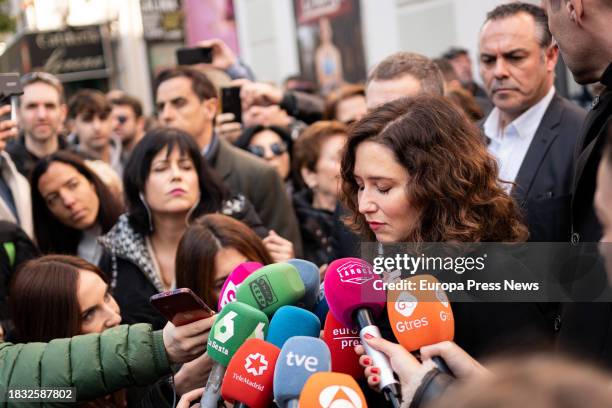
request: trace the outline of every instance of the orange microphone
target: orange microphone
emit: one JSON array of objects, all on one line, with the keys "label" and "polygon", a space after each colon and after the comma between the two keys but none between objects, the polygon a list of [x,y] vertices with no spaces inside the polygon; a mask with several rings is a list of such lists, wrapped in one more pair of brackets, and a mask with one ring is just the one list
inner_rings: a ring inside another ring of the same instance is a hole
[{"label": "orange microphone", "polygon": [[367,404],[364,395],[356,381],[350,375],[331,372],[317,372],[310,377],[305,384],[299,399],[299,408],[367,408]]},{"label": "orange microphone", "polygon": [[[454,318],[449,300],[438,279],[431,275],[418,275],[403,280],[395,285],[401,289],[389,290],[387,294],[387,311],[392,330],[397,340],[403,347],[412,352],[417,351],[422,347],[444,341],[452,341],[454,336]],[[441,371],[453,375],[441,358],[436,357],[433,360]]]}]

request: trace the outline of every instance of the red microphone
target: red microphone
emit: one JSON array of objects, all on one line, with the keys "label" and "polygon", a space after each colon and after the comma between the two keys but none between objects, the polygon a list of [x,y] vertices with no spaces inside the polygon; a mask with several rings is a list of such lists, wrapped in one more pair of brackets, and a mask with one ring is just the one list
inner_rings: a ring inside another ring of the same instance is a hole
[{"label": "red microphone", "polygon": [[324,341],[330,349],[332,371],[349,375],[356,379],[361,379],[364,375],[363,369],[359,364],[359,358],[354,351],[354,347],[361,344],[358,330],[354,329],[348,328],[337,320],[332,313],[328,313],[325,322],[323,337]]},{"label": "red microphone", "polygon": [[224,377],[221,392],[223,399],[234,404],[235,407],[266,408],[272,403],[274,370],[281,349],[260,339],[252,338],[246,341],[236,352],[229,364]]}]

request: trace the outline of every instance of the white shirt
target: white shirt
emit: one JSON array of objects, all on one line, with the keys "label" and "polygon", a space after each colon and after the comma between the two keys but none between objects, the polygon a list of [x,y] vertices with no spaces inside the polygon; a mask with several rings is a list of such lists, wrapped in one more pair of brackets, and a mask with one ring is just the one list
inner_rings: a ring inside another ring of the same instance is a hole
[{"label": "white shirt", "polygon": [[[518,173],[531,143],[545,113],[555,94],[555,88],[552,86],[547,95],[504,128],[500,127],[500,111],[496,106],[492,111],[484,123],[483,128],[486,135],[490,140],[488,150],[497,160],[500,171],[499,174],[499,179],[507,182],[515,182]],[[511,184],[503,183],[503,187],[509,192],[513,188]]]}]

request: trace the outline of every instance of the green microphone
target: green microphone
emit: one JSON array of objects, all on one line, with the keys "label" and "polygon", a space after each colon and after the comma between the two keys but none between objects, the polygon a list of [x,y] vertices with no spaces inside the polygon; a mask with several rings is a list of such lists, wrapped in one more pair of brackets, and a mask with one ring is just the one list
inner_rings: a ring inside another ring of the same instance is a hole
[{"label": "green microphone", "polygon": [[207,346],[207,354],[214,362],[209,375],[204,394],[201,399],[201,408],[217,408],[220,396],[220,389],[226,368],[235,353],[246,340],[253,337],[264,339],[267,332],[269,321],[265,313],[247,304],[237,301],[226,304],[218,315],[210,331]]},{"label": "green microphone", "polygon": [[252,273],[241,283],[236,292],[236,300],[252,306],[262,311],[269,316],[272,316],[276,310],[285,305],[293,305],[300,301],[303,297],[305,292],[305,287],[298,271],[294,266],[288,263],[275,263],[261,268]]}]

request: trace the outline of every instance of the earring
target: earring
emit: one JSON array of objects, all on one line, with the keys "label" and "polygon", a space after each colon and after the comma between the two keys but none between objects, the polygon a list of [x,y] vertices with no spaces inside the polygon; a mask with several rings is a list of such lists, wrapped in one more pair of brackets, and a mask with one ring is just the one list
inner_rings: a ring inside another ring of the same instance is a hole
[{"label": "earring", "polygon": [[147,213],[150,233],[154,232],[154,226],[150,209],[146,201],[142,192],[139,192],[139,197],[143,204]]}]

